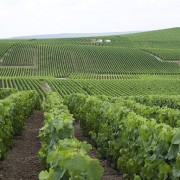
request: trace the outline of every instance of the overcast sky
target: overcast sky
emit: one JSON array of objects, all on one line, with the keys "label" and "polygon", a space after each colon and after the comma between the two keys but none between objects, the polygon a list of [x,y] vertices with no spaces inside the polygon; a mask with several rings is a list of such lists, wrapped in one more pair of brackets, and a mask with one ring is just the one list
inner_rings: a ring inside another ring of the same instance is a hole
[{"label": "overcast sky", "polygon": [[0,38],[29,35],[49,34],[70,33],[84,33],[107,32],[141,31],[147,30],[160,29],[172,27],[180,27],[180,0],[0,0]]}]

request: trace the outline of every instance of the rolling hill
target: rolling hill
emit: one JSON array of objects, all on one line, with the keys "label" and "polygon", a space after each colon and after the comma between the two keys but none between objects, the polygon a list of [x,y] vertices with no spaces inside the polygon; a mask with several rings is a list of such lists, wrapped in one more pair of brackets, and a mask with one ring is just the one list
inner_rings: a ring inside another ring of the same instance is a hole
[{"label": "rolling hill", "polygon": [[[73,77],[73,74],[84,74],[86,77],[88,74],[107,75],[117,74],[115,75],[125,74],[180,74],[180,69],[178,63],[176,62],[180,60],[180,52],[179,48],[180,42],[179,36],[180,28],[172,28],[174,29],[161,30],[149,32],[137,33],[129,35],[119,35],[103,37],[83,38],[53,39],[47,39],[14,40],[0,41],[0,62],[1,76],[49,76],[59,78],[64,78]],[[102,42],[97,42],[98,38],[102,40]],[[111,42],[104,42],[108,39]]]},{"label": "rolling hill", "polygon": [[[24,166],[21,162],[25,156],[28,166],[22,174],[26,174],[28,168],[36,165],[35,158],[38,152],[32,153],[29,148],[37,149],[39,145],[35,143],[38,135],[35,131],[39,133],[41,147],[38,156],[45,168],[39,175],[39,179],[93,179],[97,180],[104,179],[114,179],[109,176],[109,172],[114,171],[115,179],[120,179],[122,174],[124,179],[180,179],[180,73],[180,28],[169,29],[124,35],[72,38],[42,39],[30,39],[0,40],[0,161],[4,159],[8,149],[13,147],[13,159],[8,160],[7,170],[9,174],[9,163],[12,167],[13,172],[21,172],[14,170],[18,163]],[[107,178],[101,178],[103,170],[96,159],[99,155],[103,158],[102,162]],[[91,145],[81,141],[87,135],[96,147],[90,152]],[[15,152],[11,141],[12,137],[17,135],[19,144]],[[105,165],[110,163],[118,172],[107,169]],[[26,117],[30,115],[33,111],[32,115],[25,124]],[[21,138],[20,134],[24,128],[25,132]],[[97,147],[98,153],[96,157],[94,151]],[[38,172],[42,168],[34,166]],[[1,173],[6,169],[0,166]],[[34,111],[41,108],[43,112]],[[44,124],[44,128],[40,128],[40,124]],[[27,149],[30,158],[27,158]],[[92,154],[93,160],[88,156]],[[35,116],[36,112],[39,116]]]},{"label": "rolling hill", "polygon": [[[180,69],[179,65],[180,59],[180,28],[172,28],[170,29],[158,30],[154,31],[130,34],[107,36],[73,38],[40,39],[20,39],[0,40],[0,74],[2,81],[2,87],[18,87],[16,83],[17,81],[12,81],[12,83],[8,84],[2,79],[11,78],[25,78],[47,79],[64,80],[68,81],[72,79],[77,80],[97,80],[97,85],[99,80],[124,80],[133,79],[133,82],[139,80],[139,83],[153,79],[158,79],[160,84],[164,84],[160,82],[163,80],[174,82],[178,85],[177,81],[180,74]],[[113,87],[123,81],[121,81],[113,84]],[[134,83],[131,81],[128,82],[134,87]],[[129,94],[126,89],[126,93],[120,92],[123,94]],[[112,86],[109,85],[110,90],[112,91]],[[147,91],[147,89],[143,91],[139,91],[139,93]],[[157,93],[163,93],[160,89]],[[50,83],[53,88],[55,87]],[[124,85],[128,85],[125,82]],[[100,88],[102,86],[96,86]],[[162,90],[163,85],[161,87]]]}]

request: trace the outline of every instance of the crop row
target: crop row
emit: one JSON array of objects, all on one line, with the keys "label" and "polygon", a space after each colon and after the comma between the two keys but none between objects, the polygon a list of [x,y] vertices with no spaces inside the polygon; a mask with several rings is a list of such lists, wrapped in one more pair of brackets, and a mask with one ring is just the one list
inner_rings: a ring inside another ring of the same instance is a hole
[{"label": "crop row", "polygon": [[137,73],[133,74],[134,73],[130,74],[131,73],[127,74],[123,73],[121,74],[96,74],[90,73],[92,74],[79,73],[75,74],[77,73],[72,73],[69,77],[69,79],[87,79],[94,80],[92,79],[97,80],[95,79],[99,80],[114,79],[136,79],[141,78],[141,77],[140,73],[139,76]]},{"label": "crop row", "polygon": [[72,95],[67,97],[65,101],[74,117],[79,120],[83,131],[93,139],[102,155],[114,162],[117,166],[117,168],[121,170],[125,179],[178,179],[180,176],[180,166],[179,168],[180,160],[179,150],[180,140],[180,130],[169,126],[163,123],[157,123],[155,119],[146,119],[130,110],[126,106],[122,106],[117,103],[111,103],[107,101],[102,101],[95,97],[87,96],[78,94],[80,95]]},{"label": "crop row", "polygon": [[14,89],[9,89],[11,88],[7,89],[1,89],[0,87],[0,99],[3,99],[15,92],[18,92]]},{"label": "crop row", "polygon": [[180,61],[180,50],[178,49],[162,49],[153,48],[149,49],[144,49],[147,51],[161,58],[161,59],[167,61],[165,60],[170,61]]},{"label": "crop row", "polygon": [[[166,106],[162,107],[161,107],[157,105],[153,105],[151,104],[150,106],[142,104],[139,103],[134,100],[133,101],[134,97],[129,98],[128,96],[126,97],[120,97],[110,98],[105,97],[105,100],[111,102],[115,103],[119,103],[119,106],[123,106],[141,116],[148,119],[155,119],[157,123],[164,123],[172,127],[176,127],[179,128],[180,126],[180,110],[171,108]],[[174,96],[173,103],[178,102],[180,98],[178,97],[180,96]],[[103,96],[99,98],[102,100],[104,99],[104,96]],[[159,101],[161,100],[162,96],[159,96]],[[170,98],[172,96],[166,96],[166,98]]]},{"label": "crop row", "polygon": [[41,160],[44,164],[46,170],[42,171],[39,175],[39,179],[43,180],[48,179],[46,180],[53,179],[83,179],[96,180],[100,180],[103,174],[103,169],[99,164],[98,160],[90,158],[87,153],[91,150],[92,146],[84,142],[80,142],[74,138],[74,133],[73,122],[74,120],[72,116],[69,112],[67,106],[63,105],[63,100],[58,94],[54,93],[50,93],[46,95],[46,99],[42,106],[45,113],[45,123],[44,127],[40,130],[41,148],[39,152],[39,156]]},{"label": "crop row", "polygon": [[[9,49],[9,50],[4,57],[2,62],[1,65],[4,66],[33,66],[33,61],[36,56],[35,51],[36,53],[36,46],[29,44],[17,43]],[[28,48],[28,52],[27,50]]]},{"label": "crop row", "polygon": [[178,95],[180,90],[179,83],[180,83],[179,76],[173,76],[174,78],[169,77],[165,78],[157,77],[159,78],[149,76],[151,77],[143,77],[139,79],[131,79],[109,80],[75,80],[53,79],[45,79],[19,78],[4,78],[0,79],[0,88],[14,88],[18,90],[35,90],[39,93],[42,98],[45,94],[44,84],[47,84],[54,91],[59,93],[63,98],[65,95],[69,95],[73,93],[81,93],[95,95],[119,96],[125,96],[132,95],[130,96],[149,95],[153,94],[160,95]]},{"label": "crop row", "polygon": [[11,140],[14,135],[21,134],[23,129],[25,120],[36,107],[38,106],[39,102],[39,98],[38,94],[34,91],[23,91],[25,92],[20,92],[14,93],[8,96],[7,98],[0,100],[0,159],[2,160],[5,156],[5,154],[9,147]]},{"label": "crop row", "polygon": [[0,76],[3,77],[25,77],[34,76],[34,71],[33,67],[29,67],[25,66],[26,67],[14,66],[6,66],[4,67],[0,66]]},{"label": "crop row", "polygon": [[9,43],[11,42],[2,41],[4,42],[0,42],[0,66],[2,64],[3,60],[3,58],[2,58],[9,49],[14,43]]},{"label": "crop row", "polygon": [[148,95],[146,96],[137,96],[132,98],[135,100],[135,101],[140,103],[143,104],[150,106],[154,106],[167,107],[180,110],[180,96],[178,95],[175,96],[175,95],[166,96],[162,95]]},{"label": "crop row", "polygon": [[6,79],[2,79],[0,80],[1,82],[1,88],[12,88],[16,89],[20,91],[29,90],[34,90],[39,94],[41,98],[45,95],[45,93],[41,85],[41,81],[36,79],[26,78],[4,78]]},{"label": "crop row", "polygon": [[180,73],[179,67],[177,64],[166,62],[160,62],[154,57],[137,48],[121,48],[113,46],[103,47],[105,46],[78,45],[74,45],[68,44],[68,45],[52,43],[35,43],[16,43],[7,53],[3,58],[1,65],[1,69],[6,68],[0,75],[3,76],[50,76],[62,78],[63,77],[68,77],[72,74],[95,74],[99,75],[124,74],[130,73],[137,74],[165,74],[163,73],[175,74]]},{"label": "crop row", "polygon": [[175,94],[179,94],[179,80],[178,78],[172,79],[168,79],[144,78],[146,79],[142,79],[110,80],[56,80],[50,79],[52,80],[46,80],[53,90],[58,92],[61,96],[68,95],[72,93],[82,93],[94,95],[98,95],[117,96],[138,95],[159,94],[164,94],[168,95]]}]

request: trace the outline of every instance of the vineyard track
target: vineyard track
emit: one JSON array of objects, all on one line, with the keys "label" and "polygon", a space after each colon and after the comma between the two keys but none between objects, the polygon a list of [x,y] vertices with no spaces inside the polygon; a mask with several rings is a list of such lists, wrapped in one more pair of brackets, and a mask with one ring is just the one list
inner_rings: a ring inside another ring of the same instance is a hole
[{"label": "vineyard track", "polygon": [[39,130],[43,125],[43,113],[39,111],[34,111],[34,112],[27,120],[25,125],[25,129],[22,135],[20,136],[16,136],[13,141],[13,145],[12,149],[8,151],[7,156],[7,157],[4,161],[0,162],[0,179],[3,180],[34,180],[38,179],[38,175],[41,169],[41,166],[39,160],[38,162],[37,154],[40,148],[40,143],[38,137]]},{"label": "vineyard track", "polygon": [[[89,155],[92,159],[93,158],[99,159],[99,160],[101,165],[104,169],[104,175],[102,179],[105,180],[121,180],[123,179],[121,175],[111,167],[110,166],[110,162],[109,164],[107,160],[104,160],[100,159],[99,158],[97,152],[95,148],[94,148],[90,151]],[[85,136],[84,136],[79,124],[80,123],[76,123],[74,124],[75,134],[75,138],[76,138],[80,141],[85,141],[90,142],[91,140]]]},{"label": "vineyard track", "polygon": [[150,52],[144,51],[145,52],[151,56],[157,59],[157,61],[163,62],[174,63],[178,63],[176,64],[180,65],[180,61],[176,60],[172,60],[170,61],[164,60],[161,58],[157,56]]},{"label": "vineyard track", "polygon": [[48,83],[44,83],[42,86],[43,90],[46,92],[51,92],[52,90]]},{"label": "vineyard track", "polygon": [[145,51],[143,52],[145,52],[151,56],[155,58],[156,58],[157,61],[162,62],[168,62],[166,61],[165,61],[159,57],[149,52]]}]

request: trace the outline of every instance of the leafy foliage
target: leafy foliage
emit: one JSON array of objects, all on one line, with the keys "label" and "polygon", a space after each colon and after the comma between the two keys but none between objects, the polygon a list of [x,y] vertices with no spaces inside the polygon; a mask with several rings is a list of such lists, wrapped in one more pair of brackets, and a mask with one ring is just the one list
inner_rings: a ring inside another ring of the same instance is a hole
[{"label": "leafy foliage", "polygon": [[[179,74],[180,72],[179,67],[177,63],[168,62],[165,60],[172,60],[179,61],[180,55],[179,46],[180,48],[179,32],[180,32],[179,28],[170,29],[157,31],[138,33],[129,35],[125,35],[102,37],[87,38],[53,39],[45,39],[37,40],[39,39],[27,40],[0,40],[0,76],[6,77],[29,76],[66,78],[70,77],[72,78],[83,77],[84,79],[94,77],[95,79],[100,78],[106,78],[107,75],[110,78],[130,74],[136,75],[143,74]],[[101,43],[96,42],[97,38],[101,38],[104,42],[107,39],[111,40],[110,44],[105,42]],[[164,59],[160,62],[153,54]],[[146,51],[151,52],[151,54],[146,52]]]},{"label": "leafy foliage", "polygon": [[31,114],[33,110],[39,106],[39,97],[37,93],[33,91],[23,91],[25,92],[20,92],[14,93],[2,100],[0,100],[0,159],[3,159],[12,139],[13,135],[21,134],[24,127],[24,123],[26,118]]},{"label": "leafy foliage", "polygon": [[81,126],[85,133],[91,136],[97,145],[101,154],[105,157],[113,161],[124,174],[124,178],[131,179],[135,178],[150,179],[179,179],[178,169],[179,157],[179,135],[180,129],[174,128],[162,123],[157,123],[155,119],[148,119],[136,114],[132,111],[118,102],[109,102],[101,99],[80,94],[79,94],[66,97],[66,103],[75,117],[81,121]]},{"label": "leafy foliage", "polygon": [[1,89],[0,87],[0,99],[4,99],[5,98],[11,94],[15,92],[17,92],[17,90],[8,88],[4,89]]},{"label": "leafy foliage", "polygon": [[38,175],[41,180],[68,179],[77,179],[100,180],[103,174],[103,170],[98,161],[98,160],[90,158],[87,154],[91,149],[91,145],[90,145],[85,142],[79,142],[77,139],[73,138],[74,134],[73,122],[74,120],[72,116],[68,111],[67,106],[63,105],[63,99],[56,93],[51,92],[46,95],[46,99],[42,106],[45,112],[45,123],[44,127],[40,131],[39,135],[41,139],[41,148],[39,152],[39,156],[44,165],[47,170],[43,171]]},{"label": "leafy foliage", "polygon": [[166,106],[170,108],[177,109],[179,109],[180,111],[180,96],[178,95],[174,96],[174,95],[167,96],[163,95],[159,96],[160,95],[148,95],[146,96],[136,96],[132,98],[135,100],[135,101],[140,103],[143,104],[151,106],[152,106],[156,105],[154,106],[166,107]]},{"label": "leafy foliage", "polygon": [[[169,125],[172,127],[180,127],[180,112],[179,110],[170,108],[166,106],[162,107],[153,105],[152,104],[149,106],[142,104],[130,99],[129,97],[126,98],[128,99],[120,97],[122,98],[111,98],[110,102],[111,101],[114,102],[119,103],[120,106],[125,106],[129,109],[142,116],[148,119],[154,118],[155,119],[157,123],[164,123]],[[174,96],[174,100],[175,98],[178,103],[178,96]],[[170,98],[173,96],[166,96],[166,98]],[[131,98],[134,99],[134,97]],[[136,97],[135,98],[136,100]]]}]

